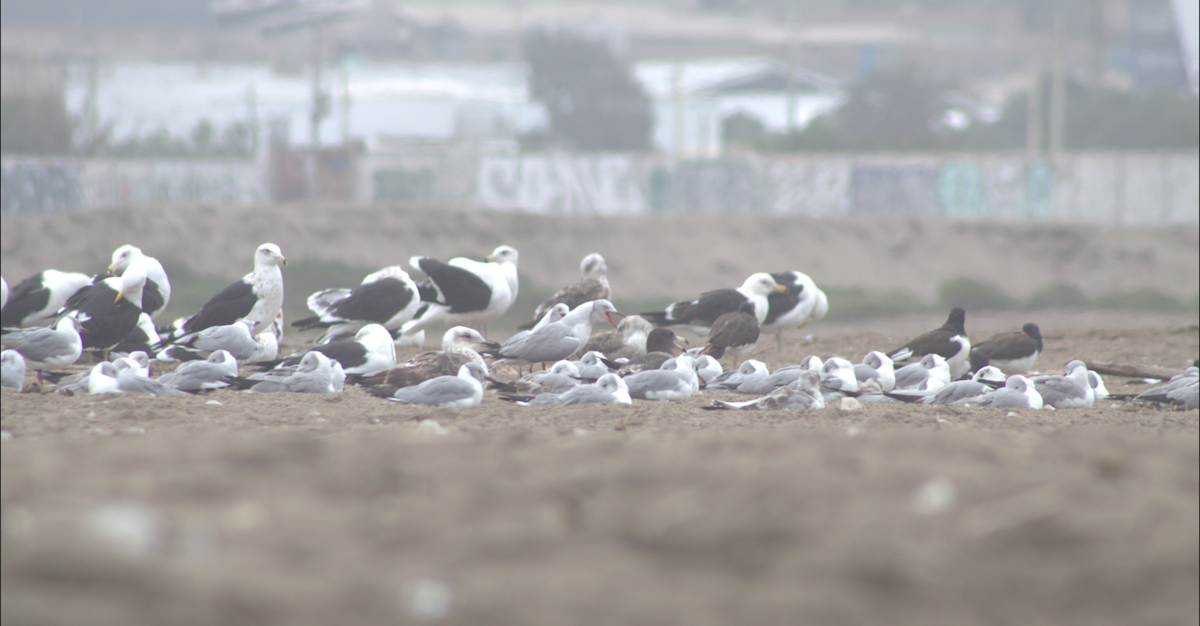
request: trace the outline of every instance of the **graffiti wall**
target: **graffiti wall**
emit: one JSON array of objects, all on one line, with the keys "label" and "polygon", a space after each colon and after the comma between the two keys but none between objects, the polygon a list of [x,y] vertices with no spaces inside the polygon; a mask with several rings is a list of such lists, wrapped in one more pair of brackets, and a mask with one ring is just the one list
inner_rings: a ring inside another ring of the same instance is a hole
[{"label": "graffiti wall", "polygon": [[5,216],[32,213],[49,213],[80,208],[83,196],[80,184],[80,163],[72,161],[45,159],[41,160],[7,160],[0,162],[0,214]]},{"label": "graffiti wall", "polygon": [[643,189],[638,157],[618,155],[570,156],[485,157],[481,159],[478,170],[476,202],[479,207],[497,209],[519,209],[539,213],[602,213],[606,214],[647,212],[649,208]]},{"label": "graffiti wall", "polygon": [[[545,213],[594,213],[603,214],[696,212],[789,214],[815,216],[941,216],[959,219],[1035,220],[1135,225],[1200,223],[1200,158],[1194,153],[1090,153],[1065,155],[1053,161],[1016,154],[904,155],[832,155],[766,158],[750,155],[706,159],[673,160],[657,156],[614,154],[571,155],[498,153],[453,147],[441,151],[427,147],[409,154],[357,155],[352,199],[359,203],[411,202]],[[174,204],[244,204],[268,202],[265,164],[250,162],[169,162],[42,159],[7,159],[2,162],[2,215],[127,206]]]},{"label": "graffiti wall", "polygon": [[267,202],[263,169],[253,162],[243,161],[224,162],[108,160],[13,159],[0,163],[3,173],[1,190],[3,215],[90,209],[120,206],[142,206],[176,204],[251,204]]}]

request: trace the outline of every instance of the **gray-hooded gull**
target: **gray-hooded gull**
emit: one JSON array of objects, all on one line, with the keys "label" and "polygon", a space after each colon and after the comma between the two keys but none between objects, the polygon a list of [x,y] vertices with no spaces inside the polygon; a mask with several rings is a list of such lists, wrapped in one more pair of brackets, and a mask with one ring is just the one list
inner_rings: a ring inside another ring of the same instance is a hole
[{"label": "gray-hooded gull", "polygon": [[749,359],[742,362],[737,369],[727,370],[718,376],[706,382],[706,389],[712,391],[734,391],[740,386],[747,383],[766,379],[770,374],[766,364],[759,360]]},{"label": "gray-hooded gull", "polygon": [[155,357],[161,361],[187,361],[202,360],[215,351],[222,350],[228,351],[234,358],[241,360],[250,359],[258,349],[258,344],[253,334],[252,329],[256,323],[250,320],[241,320],[232,324],[209,327],[165,348]]},{"label": "gray-hooded gull", "polygon": [[469,362],[462,365],[456,376],[443,376],[428,380],[415,386],[400,388],[389,394],[369,389],[374,395],[378,395],[394,402],[425,405],[443,408],[474,408],[480,405],[484,392],[483,383],[488,380],[487,371],[476,362]]},{"label": "gray-hooded gull", "polygon": [[561,360],[569,357],[585,344],[591,333],[592,326],[606,321],[615,328],[617,323],[611,318],[613,314],[621,314],[611,302],[602,299],[581,304],[559,320],[531,330],[527,335],[518,334],[502,345],[495,355],[500,363],[510,363],[520,365],[530,365]]},{"label": "gray-hooded gull", "polygon": [[1182,391],[1174,396],[1171,394],[1190,386],[1195,386],[1200,379],[1200,368],[1193,366],[1188,368],[1181,374],[1177,374],[1167,381],[1143,391],[1132,398],[1134,401],[1167,404],[1177,404],[1187,405],[1187,393]]},{"label": "gray-hooded gull", "polygon": [[975,396],[956,401],[949,404],[985,408],[1023,408],[1042,409],[1044,404],[1044,399],[1036,389],[1034,384],[1027,378],[1019,374],[1010,376],[1003,387]]},{"label": "gray-hooded gull", "polygon": [[871,351],[866,354],[861,363],[854,366],[855,376],[861,384],[870,379],[875,379],[879,381],[879,387],[882,392],[890,392],[895,388],[896,380],[894,364],[890,357],[879,351]]},{"label": "gray-hooded gull", "polygon": [[765,396],[756,399],[744,401],[732,401],[716,400],[713,405],[702,407],[707,410],[734,409],[739,410],[775,410],[798,409],[821,409],[825,407],[825,401],[819,387],[819,373],[809,370],[803,370],[800,375],[789,385],[777,388]]},{"label": "gray-hooded gull", "polygon": [[[306,393],[331,393],[339,391],[332,360],[316,350],[306,353],[294,370],[284,368],[265,373],[265,377],[249,386],[249,391],[259,393],[283,392]],[[227,378],[227,382],[234,383],[235,381]]]},{"label": "gray-hooded gull", "polygon": [[29,327],[15,330],[0,337],[0,344],[5,348],[15,350],[23,356],[29,368],[41,371],[47,369],[65,366],[76,362],[82,354],[83,343],[79,330],[79,323],[74,317],[65,316],[50,327]]},{"label": "gray-hooded gull", "polygon": [[112,362],[103,362],[93,367],[90,371],[88,379],[88,392],[94,394],[120,392],[125,393],[147,393],[155,395],[180,396],[189,395],[157,380],[138,373],[135,368],[120,369]]},{"label": "gray-hooded gull", "polygon": [[1041,396],[1045,405],[1058,409],[1065,408],[1089,408],[1093,405],[1095,398],[1095,392],[1088,378],[1088,369],[1082,361],[1073,360],[1066,364],[1065,375],[1040,376],[1033,379],[1033,383],[1037,391]]},{"label": "gray-hooded gull", "polygon": [[942,384],[948,384],[951,380],[949,367],[945,359],[937,354],[925,354],[918,362],[909,364],[895,370],[894,375],[895,379],[894,390],[912,390],[922,386],[926,380],[931,378],[936,379]]},{"label": "gray-hooded gull", "polygon": [[630,405],[632,401],[627,384],[622,378],[612,373],[601,376],[595,383],[578,385],[560,393],[543,393],[528,399],[524,396],[500,395],[501,399],[516,402],[524,406],[560,406],[586,404],[615,404]]},{"label": "gray-hooded gull", "polygon": [[225,388],[230,386],[228,378],[237,376],[238,372],[237,359],[226,350],[218,350],[210,354],[207,359],[188,361],[182,364],[175,370],[158,378],[160,382],[182,391],[193,392]]},{"label": "gray-hooded gull", "polygon": [[666,362],[658,370],[647,370],[625,377],[624,379],[632,398],[660,401],[684,401],[699,391],[699,381],[695,371],[696,363],[695,359],[688,355],[681,355]]}]

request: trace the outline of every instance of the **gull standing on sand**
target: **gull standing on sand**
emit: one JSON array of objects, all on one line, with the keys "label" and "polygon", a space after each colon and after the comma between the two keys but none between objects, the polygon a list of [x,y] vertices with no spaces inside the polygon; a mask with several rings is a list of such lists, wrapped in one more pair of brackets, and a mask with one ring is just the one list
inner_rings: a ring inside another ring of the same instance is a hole
[{"label": "gull standing on sand", "polygon": [[896,363],[903,363],[912,359],[918,359],[928,354],[935,354],[941,356],[948,363],[951,381],[960,378],[971,368],[968,359],[971,349],[971,344],[965,329],[965,310],[961,307],[953,307],[945,324],[937,329],[923,334],[887,354]]},{"label": "gull standing on sand", "polygon": [[760,272],[752,275],[738,288],[719,289],[703,293],[694,300],[677,302],[670,305],[663,311],[641,313],[642,316],[658,326],[688,324],[698,334],[706,333],[721,315],[737,311],[743,302],[752,302],[756,308],[754,314],[760,325],[766,317],[769,307],[767,296],[773,292],[786,293],[786,286],[778,284],[770,274]]},{"label": "gull standing on sand", "polygon": [[429,278],[417,284],[421,299],[428,306],[418,316],[401,326],[401,337],[411,337],[432,326],[481,325],[485,336],[487,324],[499,318],[512,306],[518,296],[517,250],[506,244],[496,248],[484,263],[458,256],[445,263],[430,257],[413,256],[409,262],[412,267],[424,273]]},{"label": "gull standing on sand", "polygon": [[776,335],[778,349],[782,349],[782,332],[792,328],[802,328],[810,322],[822,320],[828,311],[828,301],[825,294],[808,275],[798,271],[791,271],[770,274],[775,281],[787,289],[783,293],[776,291],[768,294],[768,313],[761,321],[761,329],[763,333],[772,333]]},{"label": "gull standing on sand", "polygon": [[339,288],[327,289],[313,293],[307,298],[307,305],[316,315],[293,322],[292,326],[302,330],[317,328],[325,329],[314,343],[322,344],[351,337],[367,323],[376,323],[391,331],[395,331],[415,316],[421,304],[417,285],[401,266],[389,266],[366,276],[360,285],[351,289]]},{"label": "gull standing on sand", "polygon": [[276,318],[281,309],[284,296],[284,286],[281,266],[286,265],[286,259],[278,246],[272,243],[264,243],[257,248],[254,255],[254,271],[227,286],[205,303],[198,312],[184,320],[178,329],[163,339],[164,346],[185,339],[190,335],[211,327],[232,324],[241,320],[246,320],[254,323],[251,332],[256,336],[265,331]]},{"label": "gull standing on sand", "polygon": [[58,314],[77,319],[84,350],[108,350],[126,338],[136,328],[141,314],[143,290],[147,282],[147,266],[145,258],[132,260],[120,278],[110,278],[90,284],[72,295]]}]

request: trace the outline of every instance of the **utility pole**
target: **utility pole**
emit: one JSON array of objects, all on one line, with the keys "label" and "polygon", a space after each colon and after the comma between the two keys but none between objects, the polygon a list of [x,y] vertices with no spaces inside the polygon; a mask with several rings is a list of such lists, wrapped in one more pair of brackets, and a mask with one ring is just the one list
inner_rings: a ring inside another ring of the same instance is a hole
[{"label": "utility pole", "polygon": [[308,198],[313,201],[320,196],[319,168],[320,124],[327,111],[327,100],[321,88],[322,47],[323,41],[323,26],[320,22],[313,26],[313,75],[310,117],[310,149],[306,161],[306,174],[308,185]]},{"label": "utility pole", "polygon": [[1058,157],[1064,148],[1066,95],[1065,84],[1065,65],[1063,35],[1064,15],[1062,6],[1059,2],[1055,7],[1053,27],[1053,50],[1050,103],[1050,132],[1049,151],[1052,158]]},{"label": "utility pole", "polygon": [[1042,151],[1042,105],[1041,82],[1042,64],[1041,66],[1040,54],[1031,58],[1029,70],[1030,83],[1028,95],[1026,142],[1027,156],[1032,159]]}]

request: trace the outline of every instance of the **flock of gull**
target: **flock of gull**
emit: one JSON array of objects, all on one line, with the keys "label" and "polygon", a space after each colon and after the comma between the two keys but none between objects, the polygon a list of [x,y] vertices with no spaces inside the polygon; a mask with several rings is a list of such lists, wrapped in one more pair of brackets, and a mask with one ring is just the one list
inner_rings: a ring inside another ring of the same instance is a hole
[{"label": "flock of gull", "polygon": [[[169,304],[172,289],[161,263],[130,244],[117,248],[105,276],[46,270],[24,279],[11,290],[2,278],[3,387],[25,388],[27,370],[64,393],[136,392],[180,396],[222,389],[268,392],[336,393],[349,384],[396,403],[453,408],[479,407],[487,388],[496,388],[499,399],[527,406],[587,404],[632,404],[633,400],[684,401],[701,392],[712,395],[711,410],[817,409],[866,402],[901,402],[1001,408],[1082,408],[1109,396],[1194,410],[1197,406],[1198,368],[1132,396],[1110,396],[1099,374],[1073,360],[1061,375],[1028,376],[1043,349],[1043,338],[1035,323],[972,346],[966,333],[964,309],[953,308],[945,324],[893,349],[869,351],[858,364],[841,357],[810,357],[772,371],[751,356],[765,333],[782,346],[782,333],[822,319],[828,311],[827,297],[804,272],[754,273],[740,287],[715,289],[659,310],[626,316],[613,305],[604,257],[589,253],[580,264],[581,277],[541,304],[520,331],[501,344],[486,339],[487,325],[504,315],[517,299],[517,249],[498,246],[486,259],[411,257],[408,265],[423,276],[418,283],[400,266],[383,267],[352,288],[327,288],[306,298],[312,316],[291,323],[293,329],[321,331],[311,346],[281,357],[284,254],[276,244],[266,243],[254,250],[254,270],[222,290],[191,315],[160,326],[156,320]],[[426,330],[447,326],[440,348],[397,363],[396,346],[424,345]],[[705,338],[703,345],[687,349],[671,327],[689,327]],[[179,363],[171,372],[151,378],[151,361]],[[100,361],[83,371],[60,371],[85,357]],[[521,375],[503,382],[496,374],[500,370]]]}]

